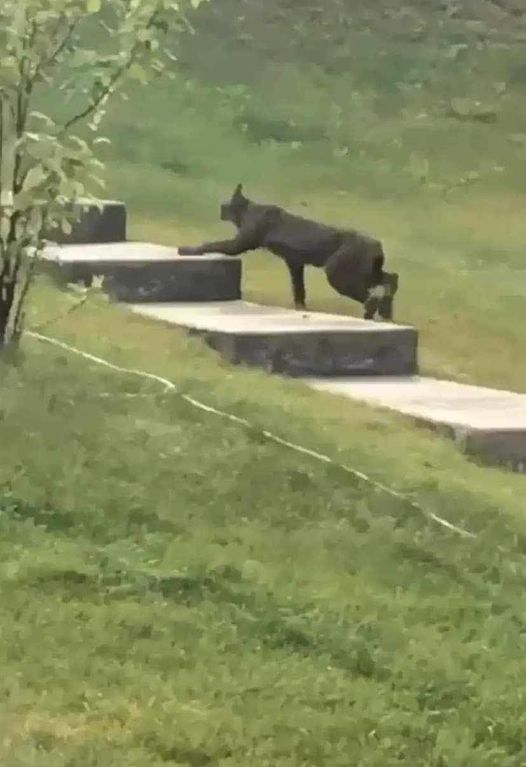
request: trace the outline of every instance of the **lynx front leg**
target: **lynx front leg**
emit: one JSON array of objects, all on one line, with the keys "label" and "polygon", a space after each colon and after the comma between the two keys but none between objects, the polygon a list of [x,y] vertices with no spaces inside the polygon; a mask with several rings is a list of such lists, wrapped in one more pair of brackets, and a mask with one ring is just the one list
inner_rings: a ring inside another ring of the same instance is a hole
[{"label": "lynx front leg", "polygon": [[230,256],[237,256],[242,254],[248,249],[246,244],[241,238],[236,238],[231,240],[218,241],[205,243],[202,245],[194,247],[188,247],[184,246],[179,248],[179,255],[184,256],[200,256],[212,253],[219,253]]},{"label": "lynx front leg", "polygon": [[292,264],[287,262],[292,284],[294,306],[296,310],[306,310],[306,293],[304,281],[304,264]]}]

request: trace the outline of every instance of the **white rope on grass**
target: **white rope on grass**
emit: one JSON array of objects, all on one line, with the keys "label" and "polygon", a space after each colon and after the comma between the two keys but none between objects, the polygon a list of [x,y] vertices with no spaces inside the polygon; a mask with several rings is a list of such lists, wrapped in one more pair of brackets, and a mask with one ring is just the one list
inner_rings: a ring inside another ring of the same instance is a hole
[{"label": "white rope on grass", "polygon": [[407,505],[411,508],[442,527],[463,537],[472,539],[476,538],[476,534],[455,525],[431,511],[424,508],[408,496],[372,478],[363,472],[333,460],[330,456],[289,441],[267,430],[256,427],[246,419],[204,403],[191,396],[178,391],[177,386],[171,381],[161,376],[138,369],[119,366],[104,359],[79,349],[61,340],[32,331],[26,331],[24,335],[59,348],[99,365],[119,373],[131,375],[154,381],[160,384],[164,387],[165,392],[173,392],[190,405],[204,412],[215,415],[243,427],[257,432],[267,440],[281,446],[336,468],[367,484],[377,490]]},{"label": "white rope on grass", "polygon": [[40,333],[32,331],[25,331],[24,335],[29,336],[43,342],[53,345],[71,353],[76,354],[99,365],[103,366],[116,372],[137,376],[155,381],[161,384],[165,387],[165,391],[176,391],[176,386],[168,380],[158,375],[135,369],[119,366],[104,359],[78,349],[64,342],[54,338],[46,336]]},{"label": "white rope on grass", "polygon": [[110,392],[102,392],[98,394],[98,398],[107,399],[117,398],[134,399],[149,398],[153,395],[145,393],[117,392],[114,393]]}]

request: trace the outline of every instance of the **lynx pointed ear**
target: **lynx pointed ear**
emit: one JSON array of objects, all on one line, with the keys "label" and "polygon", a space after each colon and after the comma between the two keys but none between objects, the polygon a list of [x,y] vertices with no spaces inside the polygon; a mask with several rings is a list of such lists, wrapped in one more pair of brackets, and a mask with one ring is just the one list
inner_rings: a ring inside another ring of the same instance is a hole
[{"label": "lynx pointed ear", "polygon": [[243,190],[243,186],[240,182],[236,187],[235,191],[234,191],[232,199],[237,200],[244,199]]}]

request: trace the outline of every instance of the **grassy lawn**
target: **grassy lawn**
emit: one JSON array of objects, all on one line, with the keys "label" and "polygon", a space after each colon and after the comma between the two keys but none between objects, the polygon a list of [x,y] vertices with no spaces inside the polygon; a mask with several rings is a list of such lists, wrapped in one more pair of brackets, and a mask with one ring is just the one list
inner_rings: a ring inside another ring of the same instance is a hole
[{"label": "grassy lawn", "polygon": [[[27,338],[23,365],[3,371],[0,459],[1,503],[0,632],[0,757],[3,764],[53,767],[155,765],[391,765],[517,767],[524,763],[524,623],[520,605],[526,581],[525,478],[471,464],[448,443],[397,418],[306,390],[302,384],[242,369],[234,371],[196,341],[95,299],[68,318],[48,325],[47,332],[124,366],[136,366],[169,377],[185,392],[249,418],[255,424],[329,454],[418,499],[422,506],[476,533],[475,541],[461,538],[337,470],[262,440],[259,434],[193,409],[174,394],[163,394],[155,384],[116,374]],[[43,284],[34,296],[29,324],[36,325],[60,315],[77,299]]]}]

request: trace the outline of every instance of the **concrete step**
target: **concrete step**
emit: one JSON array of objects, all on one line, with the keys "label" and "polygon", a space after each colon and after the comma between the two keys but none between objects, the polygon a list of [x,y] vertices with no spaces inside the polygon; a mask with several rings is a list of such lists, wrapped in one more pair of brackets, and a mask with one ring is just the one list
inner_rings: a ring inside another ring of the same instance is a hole
[{"label": "concrete step", "polygon": [[48,267],[67,282],[84,282],[88,284],[95,277],[104,276],[104,290],[115,300],[127,302],[226,301],[239,299],[241,295],[241,261],[216,254],[199,257],[180,257],[176,248],[138,242],[112,243],[48,247],[44,254],[44,260]]},{"label": "concrete step", "polygon": [[397,411],[450,437],[467,453],[478,455],[489,462],[506,466],[523,473],[526,466],[526,395],[417,376],[408,377],[347,379],[333,380],[309,378],[306,383],[318,390],[365,402],[369,404]]},{"label": "concrete step", "polygon": [[391,375],[413,375],[417,369],[417,331],[411,327],[367,321],[346,316],[296,311],[288,309],[256,305],[242,301],[230,301],[225,303],[177,304],[131,304],[130,309],[147,317],[185,328],[189,331],[200,335],[227,360],[235,364],[243,363],[260,367],[268,371],[292,376]]},{"label": "concrete step", "polygon": [[101,201],[96,205],[90,201],[80,201],[76,204],[71,206],[70,210],[75,213],[75,220],[71,222],[72,229],[69,234],[54,228],[48,231],[45,238],[60,244],[85,244],[121,242],[127,240],[127,211],[124,203],[117,201]]}]

